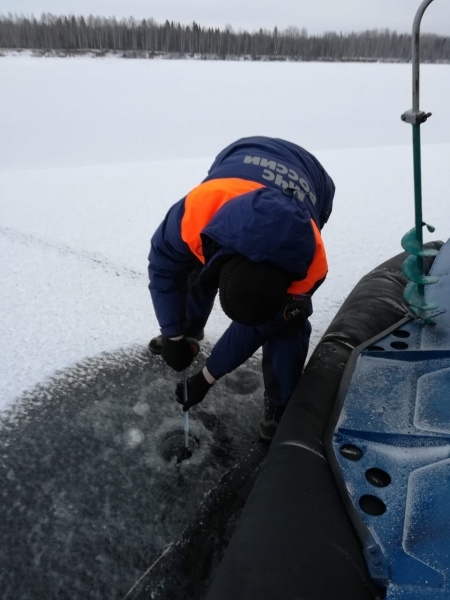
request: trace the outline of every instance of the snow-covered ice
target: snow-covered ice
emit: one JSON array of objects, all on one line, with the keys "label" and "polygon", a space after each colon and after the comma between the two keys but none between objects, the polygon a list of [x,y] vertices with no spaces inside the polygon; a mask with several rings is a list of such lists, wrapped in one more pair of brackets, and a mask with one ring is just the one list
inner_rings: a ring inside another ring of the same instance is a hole
[{"label": "snow-covered ice", "polygon": [[[172,436],[183,444],[181,413],[172,398],[176,377],[158,358],[150,360],[145,346],[158,329],[147,288],[147,258],[150,237],[169,207],[202,180],[217,152],[235,139],[249,135],[270,135],[289,139],[314,152],[336,182],[335,209],[323,233],[329,257],[329,276],[314,298],[312,349],[344,300],[363,274],[401,251],[400,237],[414,226],[411,128],[399,118],[411,105],[411,66],[395,64],[274,63],[96,59],[42,59],[19,56],[0,59],[0,251],[1,255],[0,360],[2,433],[0,471],[4,477],[3,540],[0,550],[8,557],[8,567],[1,573],[9,597],[66,593],[75,598],[118,598],[191,518],[205,494],[253,440],[262,397],[262,379],[255,359],[217,384],[190,419],[191,433],[198,446],[191,459],[177,465]],[[425,240],[449,238],[448,165],[450,161],[449,65],[422,65],[421,108],[434,114],[422,127],[423,217],[437,228],[434,234],[425,233]],[[208,324],[203,348],[206,353],[229,323],[217,305]]]},{"label": "snow-covered ice", "polygon": [[[334,179],[337,187],[334,212],[324,231],[330,266],[329,278],[315,296],[313,346],[359,278],[379,263],[400,251],[400,237],[414,225],[411,130],[399,117],[411,104],[411,65],[398,64],[236,63],[229,62],[5,57],[0,60],[0,131],[1,137],[0,176],[2,283],[0,326],[1,409],[11,406],[21,392],[85,358],[146,342],[158,330],[149,298],[146,273],[149,238],[169,207],[203,178],[215,155],[223,146],[242,136],[257,134],[280,136],[314,151]],[[422,127],[424,219],[437,227],[434,235],[425,239],[448,239],[449,212],[447,170],[450,154],[449,85],[448,65],[421,66],[421,107],[434,114]],[[228,322],[219,309],[214,311],[208,327],[207,340],[214,343]]]}]

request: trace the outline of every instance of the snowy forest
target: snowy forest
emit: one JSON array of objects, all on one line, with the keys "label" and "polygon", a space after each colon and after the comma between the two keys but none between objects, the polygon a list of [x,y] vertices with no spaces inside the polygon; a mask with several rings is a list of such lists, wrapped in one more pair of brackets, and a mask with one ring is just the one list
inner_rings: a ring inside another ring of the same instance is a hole
[{"label": "snowy forest", "polygon": [[[31,50],[39,54],[70,55],[91,52],[98,56],[107,53],[117,53],[124,57],[151,58],[162,56],[212,58],[226,60],[239,60],[354,61],[410,62],[411,58],[411,35],[388,30],[371,30],[348,33],[327,32],[322,35],[309,36],[306,28],[293,26],[283,30],[274,27],[272,31],[260,29],[256,32],[236,31],[229,25],[222,29],[202,26],[195,22],[187,25],[167,21],[163,24],[158,24],[151,18],[142,20],[109,18],[94,16],[58,16],[43,14],[40,18],[10,15],[0,15],[0,50]],[[450,37],[431,34],[421,34],[421,61],[431,63],[450,63]]]}]

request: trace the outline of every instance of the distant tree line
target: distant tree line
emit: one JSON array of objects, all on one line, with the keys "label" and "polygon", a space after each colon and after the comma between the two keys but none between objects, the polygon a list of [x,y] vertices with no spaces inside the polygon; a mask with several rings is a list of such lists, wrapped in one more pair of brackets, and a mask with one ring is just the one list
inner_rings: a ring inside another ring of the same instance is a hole
[{"label": "distant tree line", "polygon": [[[236,59],[241,58],[279,60],[317,60],[340,61],[362,60],[407,62],[411,60],[411,35],[382,30],[368,30],[363,32],[346,34],[331,32],[318,36],[309,36],[305,28],[291,27],[280,31],[276,26],[272,31],[260,29],[256,32],[236,31],[229,25],[222,29],[201,26],[195,22],[187,25],[167,21],[163,24],[158,24],[151,18],[142,20],[109,18],[93,16],[86,17],[43,15],[38,19],[8,14],[0,16],[0,49],[28,49],[69,53],[92,51],[99,53],[110,52],[120,52],[125,56],[141,56],[150,57],[163,54],[178,55],[199,55],[204,58]],[[421,34],[420,49],[421,60],[425,62],[450,62],[450,38],[432,34]]]}]

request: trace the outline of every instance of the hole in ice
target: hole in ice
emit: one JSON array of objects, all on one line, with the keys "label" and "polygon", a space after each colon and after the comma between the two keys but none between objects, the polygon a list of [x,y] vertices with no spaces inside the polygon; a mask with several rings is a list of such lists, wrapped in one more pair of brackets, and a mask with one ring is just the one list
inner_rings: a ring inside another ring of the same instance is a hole
[{"label": "hole in ice", "polygon": [[379,468],[371,468],[366,471],[365,475],[368,482],[377,487],[384,487],[388,486],[391,482],[391,478],[389,474],[383,470]]},{"label": "hole in ice", "polygon": [[384,348],[380,346],[374,345],[372,345],[368,347],[369,352],[370,351],[384,351]]},{"label": "hole in ice", "polygon": [[362,511],[369,515],[374,516],[380,516],[386,512],[386,506],[382,500],[375,496],[371,495],[362,495],[359,501],[359,504]]},{"label": "hole in ice", "polygon": [[200,445],[199,439],[193,435],[189,435],[188,444],[188,448],[185,447],[184,432],[182,429],[177,429],[169,432],[160,440],[159,451],[163,459],[170,463],[175,459],[177,464],[190,458],[196,449],[198,449]]},{"label": "hole in ice", "polygon": [[228,391],[232,392],[234,394],[245,395],[256,391],[261,386],[262,382],[261,374],[247,369],[243,369],[227,374],[222,381]]}]

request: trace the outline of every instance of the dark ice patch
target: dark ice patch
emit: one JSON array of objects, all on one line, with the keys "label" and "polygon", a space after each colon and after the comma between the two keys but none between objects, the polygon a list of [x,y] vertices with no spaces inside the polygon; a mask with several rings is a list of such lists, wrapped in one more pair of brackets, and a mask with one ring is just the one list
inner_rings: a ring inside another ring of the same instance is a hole
[{"label": "dark ice patch", "polygon": [[222,381],[231,393],[239,395],[247,395],[256,392],[261,386],[261,375],[259,372],[249,369],[243,368],[235,371],[225,376]]},{"label": "dark ice patch", "polygon": [[[195,443],[191,456],[178,460],[184,445],[182,412],[174,397],[175,386],[182,376],[168,369],[159,357],[150,356],[146,349],[139,348],[101,355],[57,374],[49,381],[23,395],[17,405],[1,418],[0,458],[2,543],[0,547],[0,587],[3,599],[35,598],[110,599],[121,598],[147,567],[173,542],[194,516],[205,495],[246,451],[257,438],[258,419],[262,402],[262,377],[256,362],[249,361],[242,369],[242,387],[237,380],[230,386],[230,376],[213,388],[204,402],[190,410],[190,436]],[[169,438],[175,446],[173,459],[164,450]],[[203,365],[204,356],[200,354],[190,372]],[[249,393],[244,382],[253,380],[252,389]]]}]

